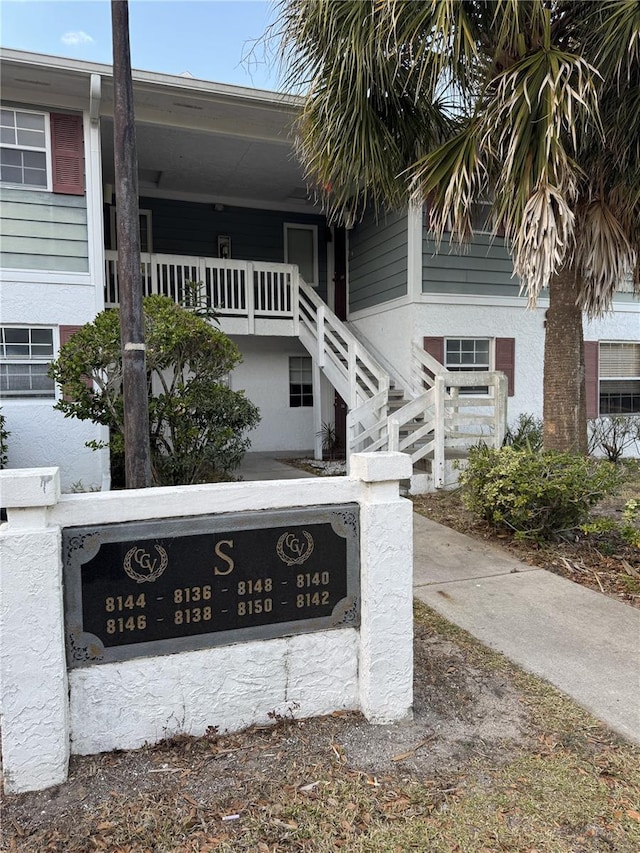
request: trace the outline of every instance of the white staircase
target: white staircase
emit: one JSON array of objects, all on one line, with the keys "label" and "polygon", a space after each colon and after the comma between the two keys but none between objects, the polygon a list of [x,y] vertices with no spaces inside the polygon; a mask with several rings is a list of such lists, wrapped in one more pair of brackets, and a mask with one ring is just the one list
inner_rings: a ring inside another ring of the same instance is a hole
[{"label": "white staircase", "polygon": [[456,478],[451,461],[465,457],[470,446],[482,441],[492,446],[501,446],[506,429],[506,376],[500,372],[451,372],[416,344],[412,344],[412,375],[410,388],[395,387],[386,371],[368,349],[305,283],[299,281],[299,337],[322,371],[349,406],[347,420],[348,454],[361,451],[393,450],[410,454],[414,467],[411,491],[425,491],[446,487]]}]

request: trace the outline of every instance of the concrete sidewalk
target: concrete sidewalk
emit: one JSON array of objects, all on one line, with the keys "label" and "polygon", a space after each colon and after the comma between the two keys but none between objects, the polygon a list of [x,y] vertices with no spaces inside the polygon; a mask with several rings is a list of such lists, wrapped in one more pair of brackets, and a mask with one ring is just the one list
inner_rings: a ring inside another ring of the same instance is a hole
[{"label": "concrete sidewalk", "polygon": [[[236,473],[243,481],[256,481],[269,480],[292,479],[313,477],[314,475],[287,464],[278,458],[280,454],[276,452],[250,452],[245,454],[240,467]],[[296,454],[282,453],[280,458],[290,458]],[[305,454],[299,453],[302,458]]]},{"label": "concrete sidewalk", "polygon": [[493,548],[414,513],[414,594],[420,600],[491,648],[501,652],[526,670],[542,677],[570,696],[615,731],[630,740],[640,744],[640,611],[546,571],[526,565]]}]

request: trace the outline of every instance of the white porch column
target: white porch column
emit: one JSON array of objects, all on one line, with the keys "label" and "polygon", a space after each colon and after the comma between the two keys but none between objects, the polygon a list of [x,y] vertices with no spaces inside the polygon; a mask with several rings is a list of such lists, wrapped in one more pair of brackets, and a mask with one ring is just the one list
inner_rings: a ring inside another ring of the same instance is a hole
[{"label": "white porch column", "polygon": [[69,719],[67,673],[65,654],[60,527],[47,527],[47,507],[57,503],[60,495],[59,469],[55,468],[0,470],[0,503],[8,509],[8,521],[0,530],[0,705],[2,712],[2,738],[3,772],[6,790],[14,793],[40,789],[62,783],[67,777],[69,750]]},{"label": "white porch column", "polygon": [[313,404],[314,451],[314,458],[321,461],[323,457],[322,438],[322,397],[321,372],[316,358],[312,358],[312,382]]},{"label": "white porch column", "polygon": [[413,629],[412,596],[413,564],[412,503],[399,496],[399,480],[410,478],[412,471],[411,460],[407,454],[391,452],[353,454],[350,461],[350,476],[363,482],[366,493],[361,506],[361,615],[359,669],[359,686],[361,709],[369,721],[382,724],[412,718],[413,688]]}]

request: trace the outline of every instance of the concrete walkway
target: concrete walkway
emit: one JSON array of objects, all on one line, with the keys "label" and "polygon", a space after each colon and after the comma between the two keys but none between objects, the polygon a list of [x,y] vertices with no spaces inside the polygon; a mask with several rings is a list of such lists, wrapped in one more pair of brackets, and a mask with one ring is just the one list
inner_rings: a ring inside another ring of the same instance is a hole
[{"label": "concrete walkway", "polygon": [[[271,480],[303,478],[315,476],[285,463],[278,458],[279,454],[275,452],[249,452],[244,455],[240,468],[236,473],[243,481]],[[282,457],[291,458],[293,453],[282,454]],[[313,455],[300,453],[300,457]]]},{"label": "concrete walkway", "polygon": [[526,670],[542,677],[570,696],[613,730],[632,741],[640,743],[640,611],[546,571],[526,565],[486,544],[414,514],[414,594],[420,600],[491,648],[501,652]]}]

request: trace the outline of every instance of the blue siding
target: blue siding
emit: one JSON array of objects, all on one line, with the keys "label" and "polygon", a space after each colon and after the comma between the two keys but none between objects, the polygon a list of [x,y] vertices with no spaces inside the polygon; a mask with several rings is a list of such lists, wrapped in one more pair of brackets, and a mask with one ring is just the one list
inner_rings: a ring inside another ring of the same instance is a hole
[{"label": "blue siding", "polygon": [[[280,263],[284,262],[284,223],[318,225],[319,283],[318,294],[326,300],[327,284],[327,261],[326,220],[324,216],[225,206],[222,211],[216,211],[213,204],[209,204],[141,197],[140,208],[151,210],[153,252],[211,258],[217,256],[217,235],[227,235],[231,237],[233,259]],[[108,225],[107,230],[107,247],[109,244]],[[105,213],[105,224],[109,216]]]},{"label": "blue siding", "polygon": [[14,269],[32,269],[49,271],[88,272],[88,246],[86,200],[84,196],[66,195],[4,187],[0,191],[2,206],[0,225],[1,248],[0,255],[0,267]]},{"label": "blue siding", "polygon": [[513,277],[513,266],[503,238],[492,239],[490,235],[484,234],[475,235],[472,241],[465,246],[451,245],[444,239],[437,254],[435,244],[426,230],[423,240],[423,256],[422,289],[423,293],[472,294],[514,296],[519,295],[519,281]]},{"label": "blue siding", "polygon": [[375,215],[370,214],[349,233],[349,311],[355,311],[377,305],[407,295],[407,213],[390,213],[376,221]]}]

